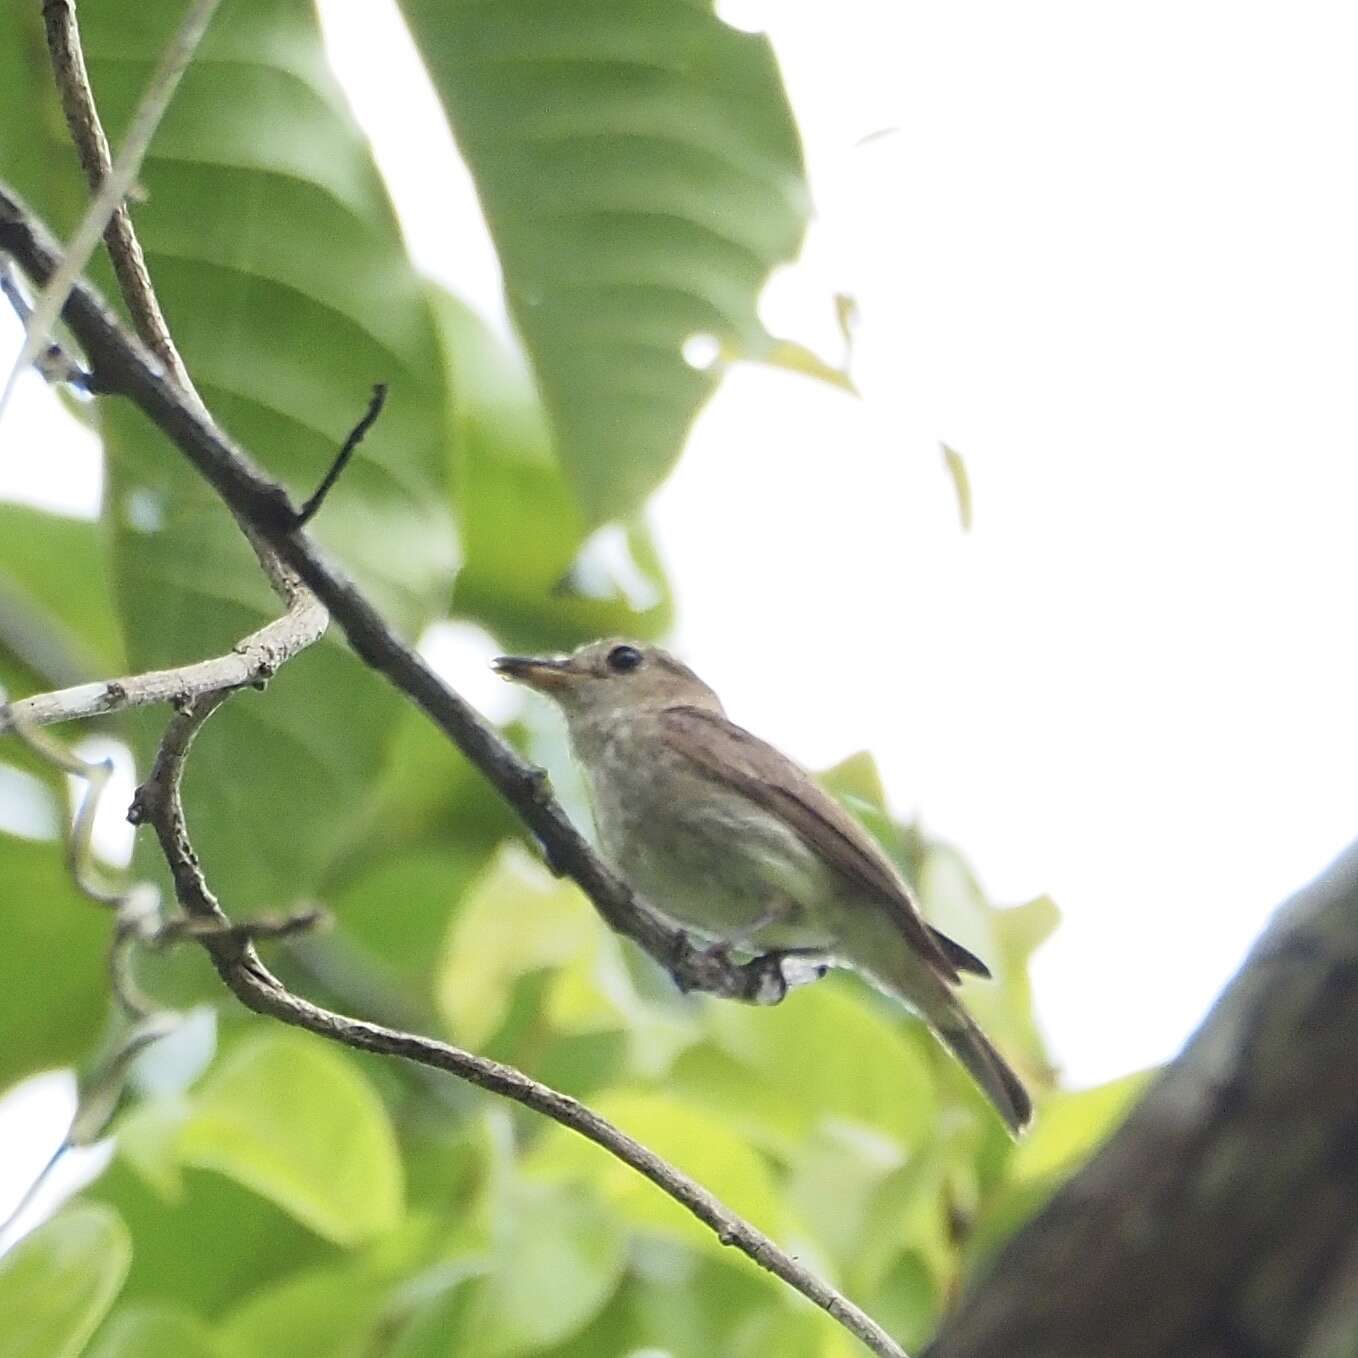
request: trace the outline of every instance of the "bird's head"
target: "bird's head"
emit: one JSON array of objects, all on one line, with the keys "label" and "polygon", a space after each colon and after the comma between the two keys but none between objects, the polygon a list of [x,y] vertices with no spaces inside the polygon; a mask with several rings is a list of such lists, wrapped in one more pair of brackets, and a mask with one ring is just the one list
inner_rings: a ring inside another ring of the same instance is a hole
[{"label": "bird's head", "polygon": [[523,684],[553,699],[570,720],[606,720],[644,710],[661,710],[676,706],[694,706],[719,712],[722,706],[714,693],[690,669],[661,648],[616,638],[589,643],[566,657],[501,656],[492,665],[504,678]]}]

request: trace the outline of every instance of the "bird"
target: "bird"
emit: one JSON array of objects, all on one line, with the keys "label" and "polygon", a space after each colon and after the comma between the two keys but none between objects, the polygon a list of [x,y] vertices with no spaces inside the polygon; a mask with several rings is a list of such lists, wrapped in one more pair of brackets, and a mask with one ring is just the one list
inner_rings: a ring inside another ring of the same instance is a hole
[{"label": "bird", "polygon": [[925,922],[900,872],[865,829],[803,769],[772,746],[728,719],[718,695],[685,664],[661,647],[611,637],[588,644],[565,656],[504,655],[491,662],[498,674],[550,698],[564,715],[571,751],[582,772],[603,855],[649,905],[677,927],[744,951],[797,951],[854,971],[917,1014],[967,1071],[1014,1136],[1031,1122],[1032,1104],[1026,1088],[964,1007],[956,991],[963,973],[989,977],[988,967],[967,949]]}]

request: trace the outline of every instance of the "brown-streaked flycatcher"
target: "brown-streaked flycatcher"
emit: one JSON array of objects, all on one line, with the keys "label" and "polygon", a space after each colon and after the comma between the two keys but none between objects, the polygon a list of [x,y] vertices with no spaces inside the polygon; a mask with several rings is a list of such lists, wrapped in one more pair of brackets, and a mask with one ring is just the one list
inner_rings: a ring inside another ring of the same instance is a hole
[{"label": "brown-streaked flycatcher", "polygon": [[972,1019],[954,992],[963,971],[988,977],[987,967],[964,948],[925,923],[899,873],[867,832],[804,771],[770,745],[727,720],[718,697],[691,670],[662,649],[621,640],[603,640],[566,657],[500,657],[497,671],[554,699],[566,717],[571,747],[584,773],[604,854],[645,901],[681,928],[751,951],[816,953],[854,970],[919,1014],[963,1065],[1014,1133],[1031,1120],[1031,1100],[1022,1084]]}]

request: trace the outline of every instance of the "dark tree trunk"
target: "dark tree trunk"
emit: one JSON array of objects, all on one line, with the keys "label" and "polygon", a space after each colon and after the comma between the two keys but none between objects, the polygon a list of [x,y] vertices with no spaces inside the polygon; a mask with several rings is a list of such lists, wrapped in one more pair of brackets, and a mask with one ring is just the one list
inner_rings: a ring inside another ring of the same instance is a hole
[{"label": "dark tree trunk", "polygon": [[[1355,845],[1319,879],[1284,906],[1196,1035],[1101,1151],[997,1257],[989,1272],[945,1324],[927,1358],[1358,1358],[1358,851]],[[1147,977],[1147,1003],[1154,1003],[1154,977]]]}]

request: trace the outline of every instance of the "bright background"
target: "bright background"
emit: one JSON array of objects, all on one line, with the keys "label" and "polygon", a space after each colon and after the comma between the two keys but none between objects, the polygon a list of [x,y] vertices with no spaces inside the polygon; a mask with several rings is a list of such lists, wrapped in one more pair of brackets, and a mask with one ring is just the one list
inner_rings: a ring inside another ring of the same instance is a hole
[{"label": "bright background", "polygon": [[[770,29],[803,131],[819,213],[802,263],[774,281],[765,300],[769,326],[840,358],[832,295],[852,294],[861,312],[852,361],[862,400],[787,374],[742,366],[731,372],[650,514],[679,595],[678,649],[722,694],[732,715],[814,767],[871,747],[896,806],[958,843],[1000,901],[1052,893],[1066,921],[1035,963],[1038,1010],[1069,1081],[1089,1084],[1173,1055],[1280,900],[1326,864],[1358,824],[1358,645],[1354,617],[1358,335],[1358,214],[1350,167],[1358,90],[1351,77],[1358,13],[1344,5],[914,3],[724,5],[731,22]],[[504,326],[497,267],[467,178],[388,1],[322,3],[335,62],[376,145],[417,259]],[[0,494],[92,514],[99,492],[94,448],[30,374],[0,433]],[[483,669],[490,642],[459,628],[437,648],[453,680],[497,717],[517,700]],[[42,1160],[39,1104],[60,1136],[65,1084],[49,1078],[24,1101],[33,1155],[5,1156],[1,1208]],[[938,443],[963,453],[975,493],[975,529],[963,535]],[[18,350],[17,327],[4,318],[4,354]]]}]

